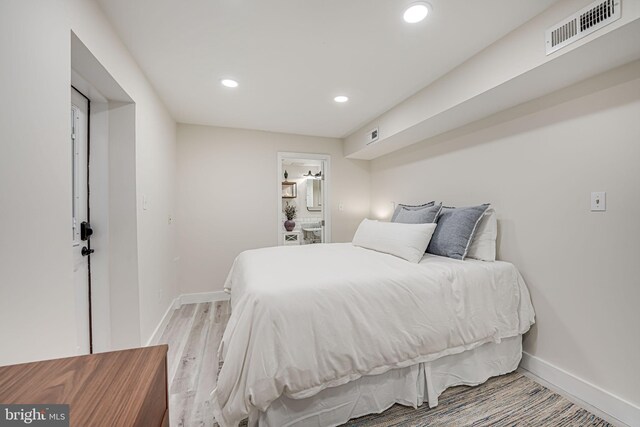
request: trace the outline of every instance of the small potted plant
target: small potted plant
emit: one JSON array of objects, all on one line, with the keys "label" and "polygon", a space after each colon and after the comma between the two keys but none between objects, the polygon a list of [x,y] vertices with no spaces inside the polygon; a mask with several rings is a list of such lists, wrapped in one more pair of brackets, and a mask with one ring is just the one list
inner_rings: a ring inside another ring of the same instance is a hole
[{"label": "small potted plant", "polygon": [[285,226],[286,231],[290,232],[291,230],[292,232],[295,227],[295,221],[292,221],[295,219],[297,212],[297,207],[287,202],[285,207],[284,210],[285,215],[287,219],[284,223],[284,228]]}]

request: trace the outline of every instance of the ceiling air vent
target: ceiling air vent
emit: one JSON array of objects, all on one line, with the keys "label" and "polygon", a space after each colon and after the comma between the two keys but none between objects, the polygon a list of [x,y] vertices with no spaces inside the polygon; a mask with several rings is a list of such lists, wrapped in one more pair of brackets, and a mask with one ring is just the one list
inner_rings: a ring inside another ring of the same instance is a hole
[{"label": "ceiling air vent", "polygon": [[621,15],[620,10],[620,6],[621,0],[603,0],[595,2],[545,31],[547,56],[552,53],[619,19]]}]

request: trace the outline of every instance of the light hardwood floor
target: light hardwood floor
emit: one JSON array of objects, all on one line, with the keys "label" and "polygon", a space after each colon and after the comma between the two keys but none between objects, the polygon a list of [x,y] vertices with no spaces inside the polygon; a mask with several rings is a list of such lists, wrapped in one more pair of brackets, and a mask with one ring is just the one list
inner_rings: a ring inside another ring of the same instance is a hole
[{"label": "light hardwood floor", "polygon": [[230,306],[228,300],[184,305],[174,311],[167,326],[158,343],[169,345],[168,357],[169,407],[171,427],[184,426],[216,426],[211,408],[210,393],[215,387],[218,367],[217,351],[230,314]]}]

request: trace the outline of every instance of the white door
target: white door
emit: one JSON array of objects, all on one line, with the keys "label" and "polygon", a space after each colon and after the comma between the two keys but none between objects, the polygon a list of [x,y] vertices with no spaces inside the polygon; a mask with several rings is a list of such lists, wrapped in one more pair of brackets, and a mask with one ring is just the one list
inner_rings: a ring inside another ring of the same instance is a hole
[{"label": "white door", "polygon": [[89,267],[90,259],[90,248],[87,234],[91,233],[88,225],[89,215],[88,198],[88,135],[89,101],[72,87],[71,92],[71,138],[72,172],[72,240],[73,262],[73,278],[75,290],[75,298],[77,333],[77,354],[87,354],[91,352],[90,297],[90,271]]}]

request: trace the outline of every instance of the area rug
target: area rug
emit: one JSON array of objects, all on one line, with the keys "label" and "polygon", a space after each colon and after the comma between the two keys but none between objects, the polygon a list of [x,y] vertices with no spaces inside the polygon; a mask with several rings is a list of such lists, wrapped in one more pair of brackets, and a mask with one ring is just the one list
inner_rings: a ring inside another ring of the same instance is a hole
[{"label": "area rug", "polygon": [[591,426],[608,427],[612,425],[580,407],[560,395],[539,384],[518,372],[514,373],[492,378],[482,385],[475,387],[460,386],[448,389],[440,396],[438,406],[430,409],[427,404],[416,409],[395,405],[381,414],[367,416],[351,420],[345,426],[356,427],[380,427],[403,426],[411,427],[460,426],[490,426],[494,427],[509,426],[558,426]]},{"label": "area rug", "polygon": [[[576,405],[560,395],[539,384],[518,372],[489,379],[486,383],[475,387],[459,386],[448,389],[439,398],[438,407],[430,408],[425,404],[416,409],[396,404],[382,413],[370,415],[351,420],[344,426],[355,427],[457,427],[469,426],[480,427],[488,426],[497,427],[510,426],[543,427],[593,426],[602,427],[614,427],[607,422]],[[246,420],[239,425],[246,427]]]}]

